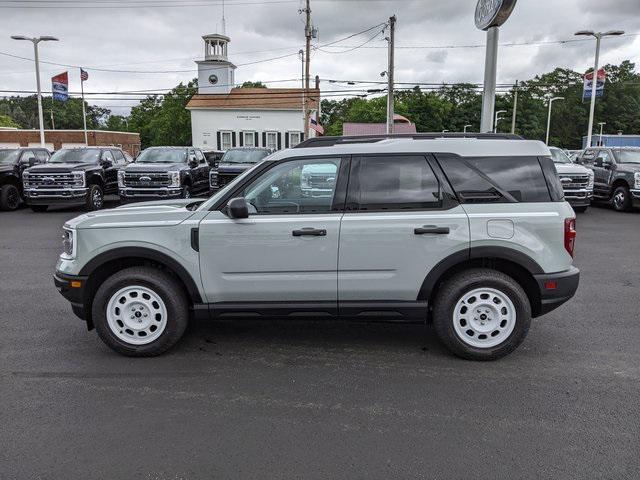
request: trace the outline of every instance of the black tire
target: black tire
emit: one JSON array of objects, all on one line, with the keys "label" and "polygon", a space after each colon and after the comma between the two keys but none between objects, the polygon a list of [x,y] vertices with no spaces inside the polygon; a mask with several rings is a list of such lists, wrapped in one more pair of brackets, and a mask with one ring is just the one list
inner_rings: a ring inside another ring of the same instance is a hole
[{"label": "black tire", "polygon": [[[436,294],[433,313],[434,327],[439,338],[446,347],[454,354],[464,359],[484,361],[496,360],[505,356],[512,352],[522,343],[528,332],[531,320],[531,307],[527,296],[522,287],[511,277],[495,270],[478,268],[466,270],[455,274],[441,285]],[[456,332],[454,326],[454,311],[458,301],[464,294],[478,288],[490,288],[498,291],[507,296],[514,306],[516,315],[515,325],[510,335],[498,345],[487,348],[480,348],[464,342]]]},{"label": "black tire", "polygon": [[615,210],[621,212],[626,212],[631,210],[632,201],[630,192],[628,186],[622,185],[616,188],[613,193],[611,200],[612,205]]},{"label": "black tire", "polygon": [[192,193],[190,185],[184,185],[182,189],[181,196],[181,198],[186,199],[192,198]]},{"label": "black tire", "polygon": [[7,185],[2,185],[0,188],[0,210],[7,211],[14,211],[20,206],[21,200],[19,189],[14,185],[9,184]]},{"label": "black tire", "polygon": [[589,206],[578,206],[573,208],[576,213],[584,213],[587,211],[588,207]]},{"label": "black tire", "polygon": [[39,213],[46,212],[48,208],[48,205],[29,205],[30,209],[34,212]]},{"label": "black tire", "polygon": [[93,211],[98,210],[102,208],[104,204],[104,195],[103,190],[101,186],[96,184],[90,184],[89,187],[85,204],[85,211]]},{"label": "black tire", "polygon": [[[131,267],[120,271],[105,280],[97,291],[92,303],[92,318],[98,334],[102,341],[115,351],[125,356],[140,357],[147,357],[160,355],[175,345],[183,335],[188,323],[188,303],[182,286],[171,276],[155,268],[147,267]],[[143,345],[134,345],[118,338],[111,329],[108,323],[106,310],[109,301],[114,294],[125,286],[139,285],[151,289],[162,298],[167,310],[167,321],[165,329],[159,337],[149,344]]]}]

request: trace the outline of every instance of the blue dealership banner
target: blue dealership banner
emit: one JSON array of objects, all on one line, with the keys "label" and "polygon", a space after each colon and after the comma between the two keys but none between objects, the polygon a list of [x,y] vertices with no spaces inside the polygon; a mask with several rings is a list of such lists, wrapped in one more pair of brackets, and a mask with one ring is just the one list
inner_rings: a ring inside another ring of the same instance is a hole
[{"label": "blue dealership banner", "polygon": [[[590,100],[592,96],[593,78],[594,76],[592,72],[585,74],[584,78],[583,101]],[[598,70],[596,89],[596,97],[602,97],[604,93],[604,89],[606,81],[606,71],[603,69]]]},{"label": "blue dealership banner", "polygon": [[68,100],[68,72],[65,72],[52,77],[52,92],[54,100],[58,100],[64,102]]}]

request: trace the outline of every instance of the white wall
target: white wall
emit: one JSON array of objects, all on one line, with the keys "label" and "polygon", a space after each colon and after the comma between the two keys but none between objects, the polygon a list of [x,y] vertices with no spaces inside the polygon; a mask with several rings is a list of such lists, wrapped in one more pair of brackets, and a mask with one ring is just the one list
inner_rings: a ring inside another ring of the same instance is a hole
[{"label": "white wall", "polygon": [[[236,131],[238,136],[242,131],[255,131],[259,133],[260,146],[262,146],[262,132],[269,131],[277,131],[282,133],[282,148],[285,148],[285,132],[304,132],[302,108],[298,110],[233,110],[229,109],[219,110],[191,110],[192,128],[192,138],[194,146],[206,149],[217,149],[217,131]],[[310,129],[310,137],[315,136],[315,132]]]}]

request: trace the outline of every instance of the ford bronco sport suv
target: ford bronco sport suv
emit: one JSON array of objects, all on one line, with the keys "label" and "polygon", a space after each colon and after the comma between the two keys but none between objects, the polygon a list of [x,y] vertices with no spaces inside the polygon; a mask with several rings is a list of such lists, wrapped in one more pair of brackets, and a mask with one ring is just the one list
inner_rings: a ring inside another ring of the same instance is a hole
[{"label": "ford bronco sport suv", "polygon": [[567,154],[561,149],[554,147],[550,147],[551,154],[564,192],[565,200],[573,207],[576,212],[585,212],[588,208],[591,202],[593,196],[594,182],[594,173],[589,169],[579,164],[572,162]]},{"label": "ford bronco sport suv", "polygon": [[[155,356],[175,345],[184,333],[190,314],[200,318],[313,317],[433,322],[438,336],[452,352],[467,359],[492,360],[512,352],[525,339],[531,320],[558,307],[575,295],[580,273],[572,264],[575,240],[575,213],[565,200],[548,148],[540,142],[485,136],[474,138],[439,138],[427,134],[408,137],[352,138],[310,139],[295,148],[278,152],[241,175],[207,201],[179,200],[132,205],[78,216],[64,224],[63,251],[58,261],[54,281],[61,294],[71,302],[73,311],[115,351],[132,356]],[[322,195],[305,195],[304,171],[323,173]]]},{"label": "ford bronco sport suv", "polygon": [[628,147],[595,147],[586,149],[580,158],[581,163],[592,170],[595,176],[594,195],[594,200],[610,203],[616,211],[630,211],[635,207],[640,209],[640,148]]},{"label": "ford bronco sport suv", "polygon": [[36,164],[44,163],[50,158],[50,153],[47,149],[41,148],[8,148],[6,149],[0,149],[0,210],[10,211],[15,210],[19,207],[22,200],[23,190],[22,179],[22,175],[25,169]]},{"label": "ford bronco sport suv", "polygon": [[45,212],[50,205],[83,205],[87,211],[97,210],[103,207],[104,195],[117,193],[117,171],[125,166],[126,161],[122,150],[116,147],[89,147],[85,148],[61,149],[54,153],[46,164],[28,168],[23,174],[23,181],[25,201],[34,212]]},{"label": "ford bronco sport suv", "polygon": [[207,193],[209,188],[208,182],[210,166],[201,150],[193,147],[151,147],[142,151],[136,160],[119,173],[118,182],[121,200],[125,202],[167,198],[191,198],[193,194]]}]

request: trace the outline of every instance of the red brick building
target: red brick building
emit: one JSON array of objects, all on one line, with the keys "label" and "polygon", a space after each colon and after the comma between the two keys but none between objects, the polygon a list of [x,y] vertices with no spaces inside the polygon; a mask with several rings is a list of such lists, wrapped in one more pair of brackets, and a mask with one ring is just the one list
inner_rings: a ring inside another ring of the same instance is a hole
[{"label": "red brick building", "polygon": [[[88,130],[87,133],[88,146],[117,146],[134,156],[140,151],[140,137],[138,133],[126,132],[119,132],[96,130]],[[62,148],[69,148],[85,146],[84,134],[84,130],[45,130],[45,146],[51,150],[58,150]],[[40,135],[39,130],[5,129],[0,129],[0,148],[17,147],[40,146]]]}]

